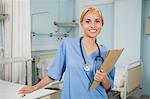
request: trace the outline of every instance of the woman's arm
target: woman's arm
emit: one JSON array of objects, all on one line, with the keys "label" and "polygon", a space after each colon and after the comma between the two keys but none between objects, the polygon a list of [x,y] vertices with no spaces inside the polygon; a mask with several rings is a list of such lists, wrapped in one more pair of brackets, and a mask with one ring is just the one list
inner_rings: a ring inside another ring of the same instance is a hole
[{"label": "woman's arm", "polygon": [[108,76],[105,72],[104,74],[104,78],[102,79],[102,83],[103,87],[107,90],[111,87],[111,84]]},{"label": "woman's arm", "polygon": [[26,86],[20,89],[19,92],[21,94],[25,94],[30,93],[43,87],[47,85],[53,81],[53,79],[47,76],[45,76],[42,80],[35,85],[33,86]]},{"label": "woman's arm", "polygon": [[97,70],[95,76],[94,75],[94,80],[96,80],[102,82],[103,87],[107,90],[111,87],[111,83],[107,74],[107,73],[101,71],[101,72]]}]

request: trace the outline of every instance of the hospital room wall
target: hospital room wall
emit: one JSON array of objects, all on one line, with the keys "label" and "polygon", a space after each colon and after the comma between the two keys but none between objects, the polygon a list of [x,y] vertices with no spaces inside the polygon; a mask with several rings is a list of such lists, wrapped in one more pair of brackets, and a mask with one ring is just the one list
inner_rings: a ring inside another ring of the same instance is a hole
[{"label": "hospital room wall", "polygon": [[[149,73],[150,67],[150,51],[149,53],[150,47],[150,39],[149,37],[150,35],[144,35],[145,29],[145,20],[149,15],[150,17],[150,0],[116,0],[115,3],[115,30],[114,41],[115,39],[114,46],[117,47],[125,47],[124,55],[125,53],[126,55],[125,57],[125,55],[121,57],[119,63],[123,63],[126,59],[126,62],[130,62],[135,60],[142,59],[143,61],[143,78],[142,82],[143,90],[142,88],[143,95],[149,95],[150,97],[150,79],[149,81],[150,75],[150,71]],[[134,48],[133,46],[134,44]]]},{"label": "hospital room wall", "polygon": [[[71,21],[70,22],[73,20],[74,11],[73,13],[74,6],[73,5],[73,0],[31,0],[31,14],[32,22],[31,20],[32,26],[32,30],[30,31],[41,34],[46,34],[53,33],[54,35],[59,34],[63,34],[65,31],[66,30],[62,28],[58,30],[58,28],[55,24],[54,26],[54,21],[59,22]],[[50,49],[57,49],[59,45],[62,40],[58,40],[56,36],[51,37],[47,35],[48,36],[32,36],[32,49],[34,49],[37,51],[41,49],[36,49],[37,48],[41,48],[42,51],[42,48],[47,46],[47,50],[49,46]],[[35,55],[39,53],[36,53],[32,52],[32,56],[37,56]],[[58,32],[56,33],[57,30]]]},{"label": "hospital room wall", "polygon": [[[141,25],[142,5],[142,0],[116,0],[114,4],[115,14],[114,18],[115,22],[114,27],[114,48],[124,48],[124,53],[123,51],[122,57],[119,58],[119,61],[117,65],[125,67],[126,65],[127,64],[140,59],[141,35]],[[133,46],[134,44],[134,48]]]},{"label": "hospital room wall", "polygon": [[150,35],[146,35],[144,34],[145,32],[146,23],[145,25],[146,21],[146,19],[147,19],[149,15],[150,17],[150,0],[143,0],[143,11],[142,16],[143,14],[142,19],[142,32],[141,36],[142,40],[141,45],[141,57],[143,60],[144,67],[143,68],[143,94],[148,95],[150,96],[150,45],[149,47],[150,43]]}]

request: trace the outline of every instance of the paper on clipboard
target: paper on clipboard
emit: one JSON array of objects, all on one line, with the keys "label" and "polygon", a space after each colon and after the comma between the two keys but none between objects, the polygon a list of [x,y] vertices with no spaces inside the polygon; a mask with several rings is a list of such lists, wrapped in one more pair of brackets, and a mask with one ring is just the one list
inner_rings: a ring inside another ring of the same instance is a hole
[{"label": "paper on clipboard", "polygon": [[[112,69],[117,61],[122,52],[123,52],[124,48],[120,49],[117,49],[109,50],[103,63],[100,69],[101,71],[101,68],[104,72],[109,73]],[[95,79],[91,86],[92,89],[93,87],[93,89],[97,87],[98,86],[100,82],[99,81],[95,81]]]}]

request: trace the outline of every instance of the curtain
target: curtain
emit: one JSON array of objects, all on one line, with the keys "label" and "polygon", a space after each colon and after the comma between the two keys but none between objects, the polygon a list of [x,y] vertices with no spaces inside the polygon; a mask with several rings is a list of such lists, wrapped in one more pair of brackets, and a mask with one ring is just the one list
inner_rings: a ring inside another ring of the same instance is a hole
[{"label": "curtain", "polygon": [[[5,57],[20,57],[31,58],[31,34],[30,29],[31,31],[30,16],[30,0],[5,0],[6,4],[6,12],[8,13],[9,17],[6,21],[5,26]],[[5,67],[5,79],[14,82],[25,84],[25,71],[26,73],[25,64],[23,63],[16,63]],[[28,81],[30,85],[31,83],[31,63],[29,63],[28,66]]]},{"label": "curtain", "polygon": [[[4,40],[3,41],[4,35],[4,30],[3,32],[4,28],[4,23],[3,25],[4,21],[2,20],[0,20],[0,58],[3,58],[4,53],[4,49],[3,44],[4,44],[3,42]],[[4,73],[5,75],[4,70],[5,68],[3,64],[0,64],[0,79],[4,79]],[[0,7],[0,9],[1,9],[1,8]],[[1,13],[1,12],[0,11],[0,13]]]},{"label": "curtain", "polygon": [[[5,20],[1,19],[0,20],[0,58],[3,58],[4,56],[4,31],[5,33],[4,28],[4,24]],[[0,79],[6,79],[4,78],[5,76],[5,71],[4,73],[5,67],[3,64],[0,64]],[[0,0],[0,14],[4,14],[5,12],[5,5],[3,1],[5,0]]]}]

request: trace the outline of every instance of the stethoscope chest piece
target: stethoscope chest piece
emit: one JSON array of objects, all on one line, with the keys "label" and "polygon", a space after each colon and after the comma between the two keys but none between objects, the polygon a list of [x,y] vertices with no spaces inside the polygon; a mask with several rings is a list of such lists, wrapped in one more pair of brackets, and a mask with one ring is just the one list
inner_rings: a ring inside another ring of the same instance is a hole
[{"label": "stethoscope chest piece", "polygon": [[[84,69],[86,72],[90,71],[90,65],[88,64],[87,63],[84,56],[81,43],[83,43],[81,41],[83,37],[81,37],[80,40],[80,49],[82,57],[84,61],[85,67],[84,65]],[[99,46],[95,40],[95,42],[98,48],[99,54],[100,55],[96,57],[95,60],[96,62],[98,58],[100,58],[102,61],[103,63],[104,60],[102,56],[101,55]]]},{"label": "stethoscope chest piece", "polygon": [[90,66],[87,64],[85,64],[84,70],[88,72],[89,70],[90,72]]}]

